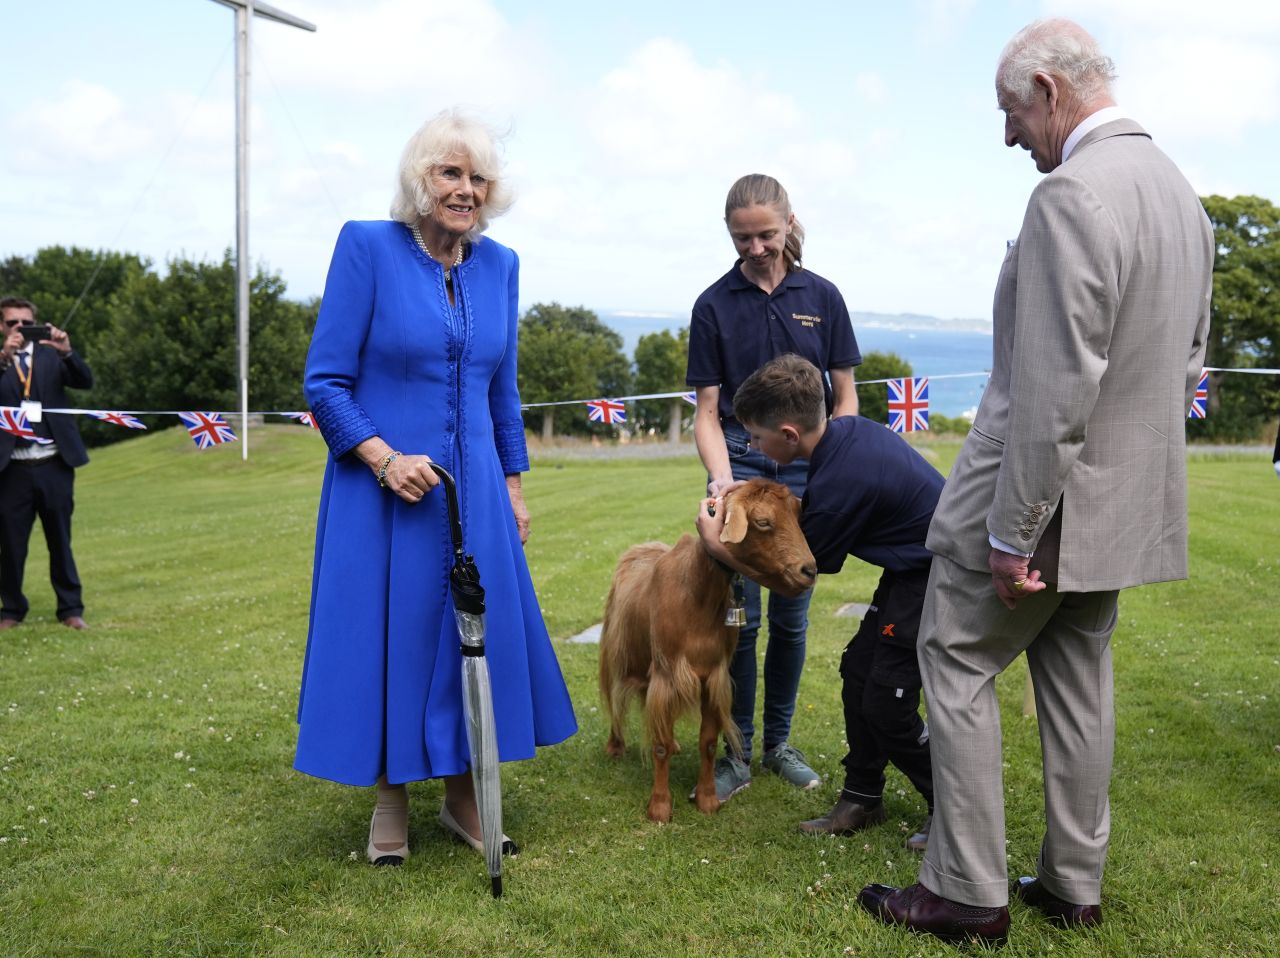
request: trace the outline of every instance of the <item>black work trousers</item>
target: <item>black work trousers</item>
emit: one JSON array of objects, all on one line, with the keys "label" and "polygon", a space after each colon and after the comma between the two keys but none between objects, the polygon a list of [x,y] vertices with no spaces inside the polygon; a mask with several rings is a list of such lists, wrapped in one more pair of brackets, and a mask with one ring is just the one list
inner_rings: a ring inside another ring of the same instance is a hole
[{"label": "black work trousers", "polygon": [[902,771],[924,798],[931,813],[933,806],[933,785],[927,726],[919,715],[921,680],[915,646],[928,576],[928,567],[921,571],[906,573],[884,572],[859,629],[843,653],[840,667],[848,753],[843,760],[846,771],[843,796],[864,806],[882,796],[885,783],[884,771],[889,761]]}]

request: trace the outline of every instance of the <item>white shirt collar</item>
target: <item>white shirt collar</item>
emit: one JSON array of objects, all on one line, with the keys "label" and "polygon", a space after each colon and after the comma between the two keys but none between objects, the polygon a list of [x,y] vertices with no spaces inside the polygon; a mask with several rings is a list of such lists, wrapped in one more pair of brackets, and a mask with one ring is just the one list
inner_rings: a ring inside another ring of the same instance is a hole
[{"label": "white shirt collar", "polygon": [[1109,106],[1099,110],[1084,119],[1069,135],[1064,144],[1062,154],[1062,163],[1066,162],[1072,152],[1086,134],[1104,124],[1115,120],[1128,118],[1128,114],[1121,108],[1117,106]]}]

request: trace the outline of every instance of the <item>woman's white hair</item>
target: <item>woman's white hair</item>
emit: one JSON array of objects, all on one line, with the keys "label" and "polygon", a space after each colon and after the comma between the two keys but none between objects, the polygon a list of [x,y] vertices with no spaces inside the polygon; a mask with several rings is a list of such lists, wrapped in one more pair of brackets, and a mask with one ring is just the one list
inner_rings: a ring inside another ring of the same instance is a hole
[{"label": "woman's white hair", "polygon": [[1076,97],[1086,102],[1111,92],[1111,85],[1116,78],[1114,62],[1102,53],[1095,39],[1075,22],[1061,19],[1040,19],[1026,26],[1008,42],[1001,54],[997,73],[1001,88],[1019,103],[1028,103],[1035,94],[1034,75],[1040,72],[1064,79]]},{"label": "woman's white hair", "polygon": [[512,191],[504,179],[499,149],[501,138],[490,126],[456,108],[444,110],[427,121],[409,140],[404,149],[399,166],[397,184],[389,213],[394,220],[410,225],[433,213],[438,197],[430,176],[432,169],[458,154],[469,156],[474,172],[484,176],[488,182],[488,195],[478,211],[477,224],[471,233],[478,234],[487,229],[490,220],[505,213],[513,203]]}]

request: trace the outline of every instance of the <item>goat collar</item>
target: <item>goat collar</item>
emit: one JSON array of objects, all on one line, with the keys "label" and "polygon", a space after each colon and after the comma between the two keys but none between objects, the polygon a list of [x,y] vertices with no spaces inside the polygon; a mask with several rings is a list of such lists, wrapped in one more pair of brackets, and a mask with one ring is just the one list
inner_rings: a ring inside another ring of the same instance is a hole
[{"label": "goat collar", "polygon": [[707,554],[708,558],[711,558],[714,564],[731,577],[740,576],[740,574],[733,568],[720,560],[715,556],[708,552]]}]

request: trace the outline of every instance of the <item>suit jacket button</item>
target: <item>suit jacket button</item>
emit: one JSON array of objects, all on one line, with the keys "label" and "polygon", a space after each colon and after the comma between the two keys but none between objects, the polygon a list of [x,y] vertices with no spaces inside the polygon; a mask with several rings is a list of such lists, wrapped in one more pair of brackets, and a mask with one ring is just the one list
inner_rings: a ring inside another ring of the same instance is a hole
[{"label": "suit jacket button", "polygon": [[1030,531],[1024,531],[1020,533],[1020,537],[1025,541],[1030,539],[1031,535]]}]

